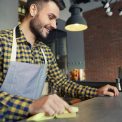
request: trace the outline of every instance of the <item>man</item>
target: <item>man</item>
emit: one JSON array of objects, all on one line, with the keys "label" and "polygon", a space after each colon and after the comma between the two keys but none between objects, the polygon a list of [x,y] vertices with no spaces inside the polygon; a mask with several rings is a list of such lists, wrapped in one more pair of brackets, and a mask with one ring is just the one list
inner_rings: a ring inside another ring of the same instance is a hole
[{"label": "man", "polygon": [[[41,112],[45,112],[45,114],[50,115],[63,113],[65,109],[70,112],[72,111],[70,106],[56,94],[49,95],[40,97],[41,92],[42,94],[43,86],[46,79],[49,82],[53,83],[53,86],[59,94],[67,94],[72,97],[82,98],[83,97],[94,97],[100,95],[118,96],[119,92],[114,86],[107,85],[99,89],[93,88],[86,86],[79,85],[71,81],[68,81],[67,77],[62,74],[57,65],[54,57],[49,47],[40,41],[42,38],[46,38],[49,33],[52,29],[56,29],[56,21],[59,17],[60,5],[58,0],[28,0],[26,7],[26,15],[22,23],[22,24],[11,30],[4,30],[0,32],[0,81],[1,85],[0,92],[0,121],[8,121],[10,120],[15,121],[20,120],[26,118],[31,115]],[[111,91],[108,90],[113,90]]]}]

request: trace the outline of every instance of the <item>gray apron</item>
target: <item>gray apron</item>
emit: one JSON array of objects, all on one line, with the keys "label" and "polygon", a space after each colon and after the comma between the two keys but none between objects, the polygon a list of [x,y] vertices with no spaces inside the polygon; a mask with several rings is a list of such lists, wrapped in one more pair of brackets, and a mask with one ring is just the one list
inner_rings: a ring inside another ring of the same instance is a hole
[{"label": "gray apron", "polygon": [[45,55],[43,49],[41,49],[42,52],[45,60],[45,64],[39,64],[41,65],[36,64],[32,64],[20,62],[16,62],[17,43],[16,40],[15,27],[13,31],[13,39],[12,50],[10,64],[8,71],[3,84],[2,85],[0,89],[1,90],[13,95],[16,95],[28,98],[35,99],[39,98],[41,96],[45,81],[46,77],[47,69],[47,60]]}]

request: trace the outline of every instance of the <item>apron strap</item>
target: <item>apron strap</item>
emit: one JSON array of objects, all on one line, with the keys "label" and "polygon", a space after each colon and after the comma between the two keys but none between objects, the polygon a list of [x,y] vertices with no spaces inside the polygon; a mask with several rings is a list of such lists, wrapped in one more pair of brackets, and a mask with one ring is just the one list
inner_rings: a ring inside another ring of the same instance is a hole
[{"label": "apron strap", "polygon": [[12,48],[11,57],[10,61],[16,61],[16,55],[17,49],[16,36],[15,32],[16,28],[16,26],[13,30],[13,39]]},{"label": "apron strap", "polygon": [[[16,35],[16,26],[13,30],[13,39],[12,48],[11,57],[10,61],[16,61],[16,56],[17,48]],[[47,59],[43,49],[41,48],[42,53],[44,57],[45,63],[46,65],[47,63]]]},{"label": "apron strap", "polygon": [[43,54],[45,62],[46,65],[47,63],[47,59],[43,49],[41,47],[41,50]]}]

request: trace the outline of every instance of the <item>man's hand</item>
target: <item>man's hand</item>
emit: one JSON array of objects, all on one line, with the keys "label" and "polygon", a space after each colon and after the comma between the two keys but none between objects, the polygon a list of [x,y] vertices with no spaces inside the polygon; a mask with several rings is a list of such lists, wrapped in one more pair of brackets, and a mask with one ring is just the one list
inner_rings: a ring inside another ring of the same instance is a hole
[{"label": "man's hand", "polygon": [[102,87],[97,90],[97,94],[99,95],[103,95],[114,96],[118,96],[119,94],[119,92],[117,88],[113,86],[109,85],[106,85]]},{"label": "man's hand", "polygon": [[29,107],[29,110],[30,114],[35,114],[41,112],[43,112],[48,115],[60,114],[64,112],[65,109],[70,112],[71,112],[71,108],[65,101],[55,94],[51,94],[53,95],[44,96],[39,99],[34,101]]}]

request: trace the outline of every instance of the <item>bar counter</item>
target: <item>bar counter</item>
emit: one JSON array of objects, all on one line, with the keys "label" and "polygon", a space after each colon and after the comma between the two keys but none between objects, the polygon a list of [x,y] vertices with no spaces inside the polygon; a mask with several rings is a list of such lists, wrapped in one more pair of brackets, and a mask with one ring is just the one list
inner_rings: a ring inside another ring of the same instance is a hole
[{"label": "bar counter", "polygon": [[[93,98],[85,101],[83,101],[79,103],[78,103],[74,105],[79,107],[79,112],[77,114],[76,118],[59,119],[54,119],[42,121],[45,122],[121,122],[122,120],[122,93],[120,93],[119,96],[115,97],[110,97],[106,96]],[[22,122],[26,122],[26,120],[24,121],[20,121]]]}]

